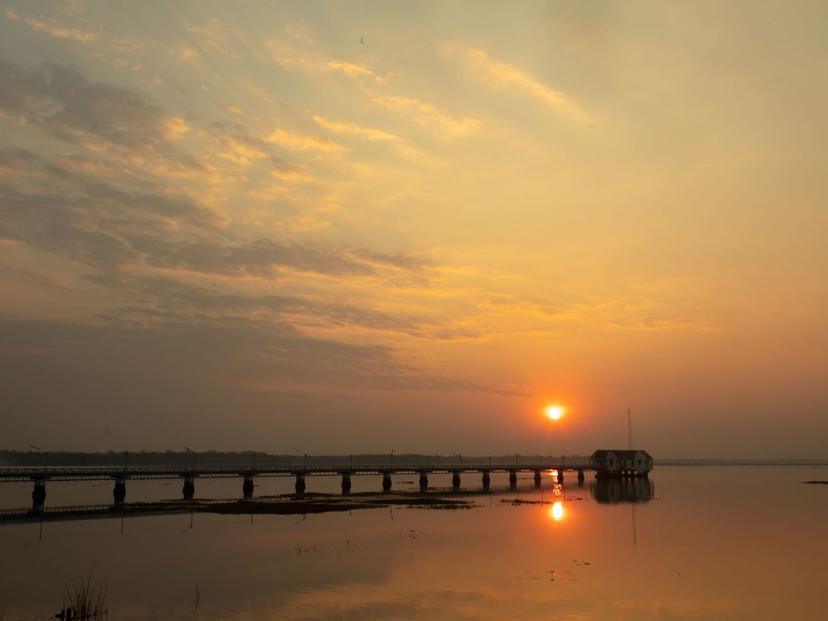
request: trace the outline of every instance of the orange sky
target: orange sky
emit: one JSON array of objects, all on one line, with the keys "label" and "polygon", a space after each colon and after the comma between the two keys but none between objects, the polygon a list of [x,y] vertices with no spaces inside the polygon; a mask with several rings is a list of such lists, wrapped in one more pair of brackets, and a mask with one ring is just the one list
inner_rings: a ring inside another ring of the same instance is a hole
[{"label": "orange sky", "polygon": [[[825,154],[828,49],[824,5],[610,3],[317,3],[234,7],[221,2],[129,5],[11,2],[0,17],[0,402],[0,435],[9,447],[43,446],[92,449],[180,448],[326,452],[582,452],[626,442],[626,407],[633,407],[636,442],[659,456],[825,456],[828,354]],[[567,405],[567,417],[554,424],[542,414],[551,401]]]}]

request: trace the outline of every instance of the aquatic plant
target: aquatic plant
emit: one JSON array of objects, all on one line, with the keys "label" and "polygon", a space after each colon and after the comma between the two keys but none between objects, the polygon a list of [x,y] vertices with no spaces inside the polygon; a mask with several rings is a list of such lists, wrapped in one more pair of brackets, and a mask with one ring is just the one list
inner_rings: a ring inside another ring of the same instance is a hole
[{"label": "aquatic plant", "polygon": [[194,587],[194,603],[193,616],[196,617],[197,615],[200,602],[200,591],[196,580]]},{"label": "aquatic plant", "polygon": [[108,613],[107,604],[107,586],[105,582],[100,585],[94,585],[92,579],[94,573],[90,571],[86,579],[73,580],[71,584],[66,585],[65,589],[63,609],[55,617],[59,619],[79,621],[101,618]]}]

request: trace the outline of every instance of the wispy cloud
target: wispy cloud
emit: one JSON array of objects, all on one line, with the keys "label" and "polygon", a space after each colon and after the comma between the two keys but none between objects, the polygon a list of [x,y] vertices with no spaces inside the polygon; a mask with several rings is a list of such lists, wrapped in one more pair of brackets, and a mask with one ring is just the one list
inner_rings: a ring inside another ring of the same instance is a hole
[{"label": "wispy cloud", "polygon": [[354,137],[365,141],[383,143],[393,146],[398,153],[413,161],[424,163],[434,161],[429,155],[413,146],[396,134],[383,130],[353,123],[333,120],[320,115],[316,115],[312,118],[321,127],[334,133]]},{"label": "wispy cloud", "polygon": [[516,90],[537,100],[555,112],[579,123],[587,123],[591,120],[590,115],[565,93],[543,83],[522,69],[514,65],[494,59],[485,50],[477,48],[461,48],[450,46],[445,49],[451,54],[459,57],[471,69],[480,75],[490,87],[500,90]]},{"label": "wispy cloud", "polygon": [[68,39],[84,43],[91,43],[97,41],[101,38],[101,34],[97,32],[79,29],[65,26],[51,20],[45,20],[34,17],[23,15],[11,8],[7,8],[5,11],[6,18],[13,21],[19,21],[26,24],[31,30],[45,33],[57,38]]},{"label": "wispy cloud", "polygon": [[287,24],[284,29],[285,33],[290,37],[304,44],[311,44],[315,43],[315,39],[308,29],[301,23]]},{"label": "wispy cloud", "polygon": [[218,19],[212,18],[204,22],[197,24],[190,24],[186,26],[186,30],[191,36],[193,44],[199,48],[203,53],[210,54],[219,55],[232,60],[237,60],[242,57],[234,48],[231,42],[230,32],[225,27]]},{"label": "wispy cloud", "polygon": [[211,133],[215,140],[218,148],[215,152],[218,157],[233,163],[243,168],[247,167],[255,161],[272,157],[271,153],[263,141],[248,135],[244,130],[234,124],[229,126],[223,125],[217,125],[212,128]]},{"label": "wispy cloud", "polygon": [[246,239],[231,234],[226,228],[226,222],[211,210],[183,196],[172,195],[169,191],[125,191],[79,172],[72,172],[27,150],[0,151],[0,238],[20,241],[95,269],[124,270],[139,266],[180,270],[195,274],[245,278],[273,279],[290,272],[316,274],[334,278],[378,278],[396,282],[421,281],[427,264],[421,257],[404,253],[384,253],[364,249],[270,238]]},{"label": "wispy cloud", "polygon": [[181,279],[182,275],[173,273],[176,277],[107,271],[87,276],[86,280],[106,288],[127,301],[130,306],[121,308],[122,314],[147,319],[163,317],[167,320],[174,318],[184,321],[205,320],[226,321],[230,319],[269,321],[275,324],[286,321],[291,325],[311,328],[354,328],[387,332],[398,332],[420,337],[428,320],[408,313],[392,313],[376,307],[373,303],[364,300],[358,305],[319,295],[248,295],[230,292],[212,285],[205,286]]},{"label": "wispy cloud", "polygon": [[101,82],[92,82],[75,69],[63,65],[45,64],[38,67],[27,67],[0,60],[0,114],[34,127],[66,142],[98,151],[106,149],[127,150],[133,153],[169,153],[170,143],[179,139],[189,131],[189,126],[182,117],[168,113],[144,97],[133,91]]},{"label": "wispy cloud", "polygon": [[316,115],[312,118],[319,126],[335,133],[344,134],[358,137],[369,141],[390,142],[402,142],[402,138],[392,133],[382,130],[351,123],[332,120],[320,115]]},{"label": "wispy cloud", "polygon": [[133,55],[144,48],[142,42],[134,38],[114,36],[103,31],[93,28],[72,26],[61,23],[53,18],[48,19],[26,15],[10,8],[3,13],[8,20],[23,23],[33,31],[43,33],[56,38],[97,47],[101,50],[106,50],[106,54],[99,51],[92,52],[91,56],[114,66],[138,68],[140,64],[132,56],[128,58],[111,56],[119,54]]},{"label": "wispy cloud", "polygon": [[487,326],[484,332],[492,333],[501,330],[511,333],[552,333],[565,329],[593,329],[597,324],[607,331],[649,332],[653,331],[710,333],[718,330],[702,309],[689,305],[685,307],[665,294],[658,296],[642,296],[639,291],[634,302],[629,298],[598,297],[561,304],[553,304],[547,301],[501,294],[478,300],[477,305],[485,313],[477,318],[481,324]]},{"label": "wispy cloud", "polygon": [[480,120],[465,116],[461,117],[453,116],[433,104],[416,98],[396,96],[387,96],[379,95],[372,98],[374,103],[400,114],[409,115],[421,126],[435,131],[441,136],[450,138],[464,136],[472,132],[480,126]]},{"label": "wispy cloud", "polygon": [[345,148],[334,141],[328,138],[303,134],[298,132],[277,128],[264,138],[265,142],[276,144],[283,148],[290,150],[305,151],[315,151],[334,154],[345,152]]},{"label": "wispy cloud", "polygon": [[366,79],[379,83],[385,82],[386,78],[367,65],[345,59],[330,58],[315,52],[302,51],[278,39],[269,39],[266,44],[268,51],[275,62],[284,67],[295,68],[307,73],[339,73],[351,78]]},{"label": "wispy cloud", "polygon": [[189,62],[197,59],[201,56],[197,50],[190,46],[182,44],[182,45],[177,46],[170,49],[170,53],[181,62]]}]

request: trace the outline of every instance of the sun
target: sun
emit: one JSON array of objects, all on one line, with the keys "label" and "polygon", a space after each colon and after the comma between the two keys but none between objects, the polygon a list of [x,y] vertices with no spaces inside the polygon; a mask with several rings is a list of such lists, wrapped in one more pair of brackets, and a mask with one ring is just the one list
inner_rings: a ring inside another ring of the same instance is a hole
[{"label": "sun", "polygon": [[560,405],[550,405],[545,408],[545,412],[548,418],[552,420],[560,420],[563,416],[565,412],[565,408]]}]

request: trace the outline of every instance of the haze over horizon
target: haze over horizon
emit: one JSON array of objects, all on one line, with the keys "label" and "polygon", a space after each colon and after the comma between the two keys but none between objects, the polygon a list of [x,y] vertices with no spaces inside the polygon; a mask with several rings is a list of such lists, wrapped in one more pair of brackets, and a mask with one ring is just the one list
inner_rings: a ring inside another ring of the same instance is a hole
[{"label": "haze over horizon", "polygon": [[[635,444],[659,457],[828,457],[828,244],[828,183],[824,143],[827,133],[828,4],[800,3],[795,12],[781,3],[521,2],[279,4],[47,2],[4,2],[0,23],[0,448],[62,450],[214,449],[322,453],[589,453],[597,447],[626,446],[626,408],[633,411]],[[550,421],[542,409],[553,402],[567,407],[560,421]]]}]

